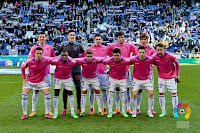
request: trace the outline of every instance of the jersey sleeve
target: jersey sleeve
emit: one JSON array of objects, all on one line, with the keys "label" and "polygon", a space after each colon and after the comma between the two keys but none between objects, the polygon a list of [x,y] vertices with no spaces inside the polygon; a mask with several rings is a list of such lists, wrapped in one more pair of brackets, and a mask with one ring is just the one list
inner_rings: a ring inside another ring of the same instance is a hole
[{"label": "jersey sleeve", "polygon": [[55,57],[56,56],[54,51],[52,46],[51,49],[51,57]]},{"label": "jersey sleeve", "polygon": [[30,51],[28,57],[29,59],[34,57],[35,50],[35,46],[33,46]]},{"label": "jersey sleeve", "polygon": [[28,61],[24,63],[21,67],[22,78],[25,79],[26,78],[25,73],[25,67],[26,69],[29,65],[29,59]]},{"label": "jersey sleeve", "polygon": [[45,57],[46,61],[48,65],[52,63],[51,62],[56,58],[49,57]]},{"label": "jersey sleeve", "polygon": [[80,44],[80,54],[83,54],[85,52],[82,46]]},{"label": "jersey sleeve", "polygon": [[103,60],[102,63],[106,65],[107,64],[109,64],[110,58],[107,58]]},{"label": "jersey sleeve", "polygon": [[137,55],[137,47],[131,44],[130,45],[130,49],[132,53],[133,56]]},{"label": "jersey sleeve", "polygon": [[176,76],[179,76],[179,73],[180,67],[178,59],[172,54],[171,55],[172,61],[174,62],[176,66],[175,65],[176,69]]},{"label": "jersey sleeve", "polygon": [[70,60],[71,60],[72,67],[76,66],[77,65],[77,61],[76,60],[71,58]]},{"label": "jersey sleeve", "polygon": [[110,44],[107,48],[107,55],[111,57],[113,56],[112,51],[112,46]]},{"label": "jersey sleeve", "polygon": [[51,65],[57,65],[58,59],[59,58],[55,58],[51,61]]},{"label": "jersey sleeve", "polygon": [[63,45],[59,47],[58,52],[60,55],[61,53],[61,52],[63,49]]}]

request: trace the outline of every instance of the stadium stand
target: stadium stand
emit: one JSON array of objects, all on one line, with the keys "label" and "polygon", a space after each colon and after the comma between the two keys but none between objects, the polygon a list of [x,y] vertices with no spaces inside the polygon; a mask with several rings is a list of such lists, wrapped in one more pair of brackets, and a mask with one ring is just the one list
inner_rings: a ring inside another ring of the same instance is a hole
[{"label": "stadium stand", "polygon": [[103,37],[103,44],[108,45],[115,42],[115,33],[119,31],[125,31],[127,39],[126,40],[136,45],[139,44],[139,36],[142,31],[148,34],[150,42],[153,46],[158,42],[165,42],[168,51],[178,53],[192,53],[199,52],[200,44],[200,8],[198,3],[192,7],[188,7],[184,2],[179,8],[169,3],[159,3],[156,5],[143,5],[135,1],[116,3],[93,3],[93,1],[88,2],[80,0],[78,4],[72,3],[68,6],[65,2],[61,3],[57,2],[46,6],[46,5],[31,3],[4,3],[0,11],[0,55],[8,55],[12,53],[11,51],[15,50],[18,55],[26,55],[29,53],[30,47],[37,43],[38,32],[45,31],[48,36],[48,44],[52,45],[55,51],[57,50],[59,46],[67,40],[67,32],[69,29],[73,29],[77,31],[77,41],[82,43],[84,48],[89,46],[94,42],[93,38],[96,33],[101,33]]}]

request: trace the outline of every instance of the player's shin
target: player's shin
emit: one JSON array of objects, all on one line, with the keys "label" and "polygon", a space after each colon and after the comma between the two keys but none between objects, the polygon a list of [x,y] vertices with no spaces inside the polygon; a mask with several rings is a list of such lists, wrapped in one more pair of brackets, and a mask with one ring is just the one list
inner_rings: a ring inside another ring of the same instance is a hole
[{"label": "player's shin", "polygon": [[126,106],[126,98],[127,92],[125,91],[123,92],[122,93],[122,103],[121,101],[122,105],[122,112],[125,112]]},{"label": "player's shin", "polygon": [[127,91],[127,110],[131,109],[131,106],[130,108],[131,104],[131,94],[129,88]]},{"label": "player's shin", "polygon": [[101,105],[102,107],[102,101],[100,92],[98,93],[96,93],[96,97],[98,108],[99,113],[102,109]]},{"label": "player's shin", "polygon": [[69,95],[69,99],[71,111],[71,114],[74,114],[74,96],[73,95]]},{"label": "player's shin", "polygon": [[64,109],[67,109],[67,99],[68,95],[67,94],[67,90],[65,89],[63,89],[63,101]]},{"label": "player's shin", "polygon": [[108,100],[109,113],[112,112],[113,102],[113,96],[114,92],[113,91],[109,91]]},{"label": "player's shin", "polygon": [[92,87],[89,94],[90,100],[91,109],[94,108],[94,98],[95,100],[94,88]]},{"label": "player's shin", "polygon": [[163,94],[162,96],[160,93],[159,97],[159,101],[162,112],[166,112],[165,109],[165,104],[166,100],[165,99],[165,95]]},{"label": "player's shin", "polygon": [[38,99],[39,91],[33,91],[32,102],[32,112],[36,112],[36,108],[38,101]]},{"label": "player's shin", "polygon": [[153,104],[153,100],[155,99],[153,99],[154,95],[153,97],[153,91],[152,90],[148,90],[149,95],[148,102],[148,112],[151,112]]},{"label": "player's shin", "polygon": [[137,98],[137,109],[140,110],[140,106],[142,97],[142,93],[141,92],[139,93],[138,91]]},{"label": "player's shin", "polygon": [[48,92],[44,94],[45,96],[44,95],[45,101],[45,114],[48,114],[49,110],[50,110],[51,102],[50,92]]},{"label": "player's shin", "polygon": [[178,104],[178,97],[176,93],[172,93],[172,100],[173,110]]},{"label": "player's shin", "polygon": [[103,104],[103,108],[105,108],[106,110],[107,100],[107,91],[106,90],[102,90],[102,94]]},{"label": "player's shin", "polygon": [[22,93],[22,106],[23,114],[27,115],[27,110],[28,98],[28,94],[24,93]]},{"label": "player's shin", "polygon": [[58,108],[59,96],[54,96],[53,103],[54,101],[54,114],[58,114]]},{"label": "player's shin", "polygon": [[82,93],[81,98],[81,111],[84,112],[85,112],[86,99],[87,93],[86,94]]},{"label": "player's shin", "polygon": [[120,94],[120,90],[116,90],[115,95],[115,99],[116,109],[119,109],[120,111],[120,98],[121,100]]}]

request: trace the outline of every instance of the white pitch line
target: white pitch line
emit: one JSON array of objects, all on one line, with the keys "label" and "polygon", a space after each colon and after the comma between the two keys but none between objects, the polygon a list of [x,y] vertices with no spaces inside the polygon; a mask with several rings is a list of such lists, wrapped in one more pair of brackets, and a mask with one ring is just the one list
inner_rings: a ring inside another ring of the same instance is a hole
[{"label": "white pitch line", "polygon": [[[0,84],[7,83],[18,83],[20,82],[0,82]],[[21,84],[22,83],[20,83],[20,84]]]}]

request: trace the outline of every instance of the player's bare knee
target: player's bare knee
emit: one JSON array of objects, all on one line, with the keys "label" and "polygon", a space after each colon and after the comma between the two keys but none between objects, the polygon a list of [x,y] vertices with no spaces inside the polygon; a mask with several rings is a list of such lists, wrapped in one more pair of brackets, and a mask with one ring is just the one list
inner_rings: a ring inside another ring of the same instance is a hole
[{"label": "player's bare knee", "polygon": [[34,92],[39,92],[39,90],[34,90]]},{"label": "player's bare knee", "polygon": [[57,96],[59,96],[60,89],[55,89],[54,91],[54,95]]},{"label": "player's bare knee", "polygon": [[142,89],[141,88],[138,92],[138,93],[142,93]]},{"label": "player's bare knee", "polygon": [[149,95],[150,98],[153,98],[153,92],[150,92]]},{"label": "player's bare knee", "polygon": [[96,90],[95,88],[95,94],[100,94],[100,90]]},{"label": "player's bare knee", "polygon": [[87,91],[82,91],[83,94],[87,94]]},{"label": "player's bare knee", "polygon": [[131,90],[129,89],[131,88],[127,88],[127,91]]},{"label": "player's bare knee", "polygon": [[[72,91],[68,91],[68,95],[70,96],[74,94],[73,93]],[[87,92],[86,91],[86,93],[87,93]]]},{"label": "player's bare knee", "polygon": [[116,87],[116,91],[120,91],[120,88],[118,87]]},{"label": "player's bare knee", "polygon": [[43,94],[50,93],[49,89],[45,89],[41,90],[43,92]]}]

